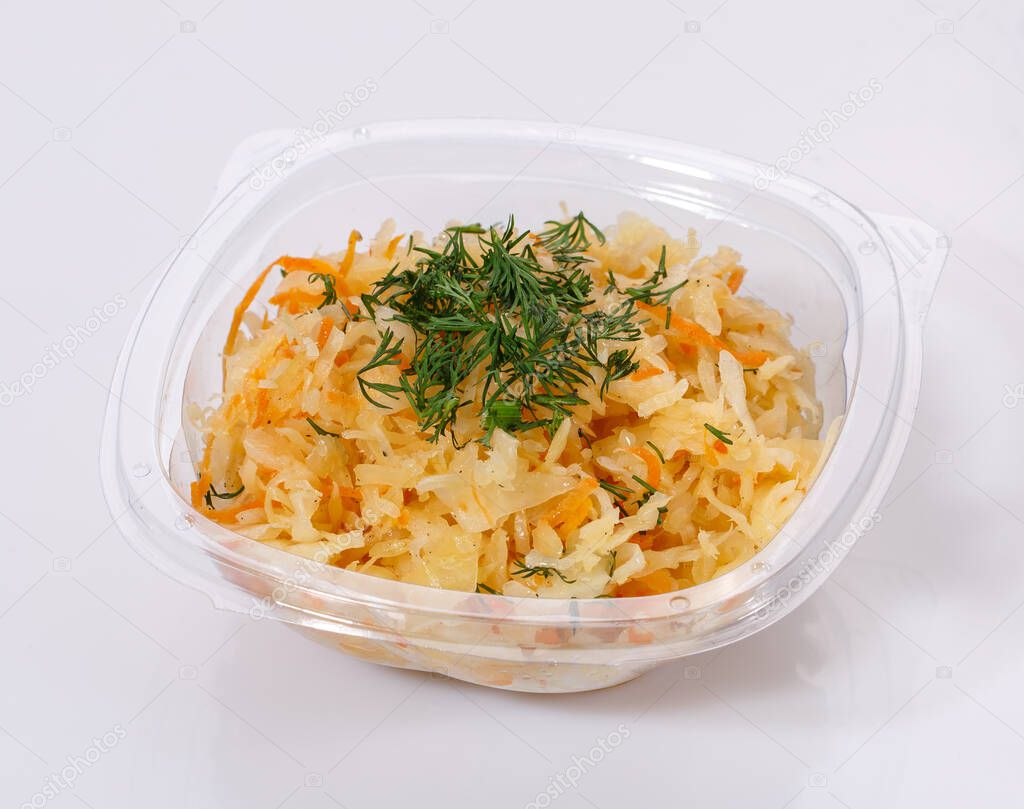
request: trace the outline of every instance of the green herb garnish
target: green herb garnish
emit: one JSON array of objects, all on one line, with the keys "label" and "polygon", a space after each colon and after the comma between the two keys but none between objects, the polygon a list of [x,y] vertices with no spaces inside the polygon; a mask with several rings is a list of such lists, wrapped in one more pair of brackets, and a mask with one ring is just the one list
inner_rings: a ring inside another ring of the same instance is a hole
[{"label": "green herb garnish", "polygon": [[527,566],[524,561],[520,559],[516,559],[513,563],[517,569],[513,571],[511,575],[528,579],[534,576],[539,575],[545,579],[549,578],[553,575],[557,575],[564,583],[575,583],[576,579],[568,579],[560,571],[553,567],[547,566]]},{"label": "green herb garnish", "polygon": [[600,479],[599,486],[609,492],[617,500],[622,501],[632,494],[632,490],[628,487],[616,485]]},{"label": "green herb garnish", "polygon": [[641,506],[645,505],[653,494],[658,493],[658,490],[647,481],[636,475],[632,475],[632,478],[646,491],[638,501],[636,505]]},{"label": "green herb garnish", "polygon": [[212,483],[203,497],[208,508],[213,509],[212,498],[227,500],[233,499],[239,496],[245,489],[244,485],[240,486],[235,492],[228,492],[218,493]]},{"label": "green herb garnish", "polygon": [[[613,381],[624,378],[639,367],[628,344],[641,339],[644,318],[636,307],[637,302],[665,300],[680,284],[668,290],[659,289],[666,273],[663,250],[658,270],[644,285],[622,292],[618,304],[595,311],[592,278],[584,265],[591,261],[583,253],[595,240],[604,243],[604,235],[580,213],[565,223],[551,222],[538,234],[516,232],[512,217],[504,228],[469,225],[446,229],[441,248],[414,247],[421,256],[414,269],[391,269],[361,300],[371,318],[380,305],[394,310],[393,319],[411,327],[416,337],[408,367],[401,372],[398,384],[368,383],[361,375],[373,368],[394,363],[403,343],[386,330],[376,356],[360,371],[359,384],[363,396],[379,407],[388,406],[381,399],[404,393],[431,442],[447,434],[458,445],[454,427],[460,410],[469,405],[478,413],[485,434],[478,440],[487,445],[495,429],[518,433],[540,427],[553,431],[583,400],[576,390],[601,378],[601,395]],[[550,254],[553,266],[538,259],[534,242]],[[466,235],[479,237],[480,251],[467,249]],[[610,342],[626,344],[611,351],[602,348]]]},{"label": "green herb garnish", "polygon": [[485,584],[481,582],[478,582],[476,588],[476,593],[486,593],[494,595],[499,595],[498,591]]},{"label": "green herb garnish", "polygon": [[[686,285],[688,278],[668,288],[661,288],[661,284],[667,279],[666,254],[666,247],[663,245],[661,250],[658,267],[648,280],[641,285],[624,289],[624,293],[634,300],[653,306],[667,306],[674,292]],[[666,317],[666,329],[670,324],[670,318]]]},{"label": "green herb garnish", "polygon": [[580,212],[574,217],[563,223],[553,220],[547,220],[545,224],[551,226],[540,235],[553,255],[559,251],[575,253],[585,250],[591,246],[590,238],[587,234],[587,229],[594,236],[599,244],[605,244],[605,235]]},{"label": "green herb garnish", "polygon": [[645,480],[637,475],[632,475],[632,478],[638,483],[650,494],[657,493],[658,490]]},{"label": "green herb garnish", "polygon": [[651,441],[644,442],[654,451],[658,458],[663,465],[666,461],[664,456],[660,449]]},{"label": "green herb garnish", "polygon": [[306,420],[318,435],[327,436],[338,438],[339,434],[328,431],[319,426],[311,417],[307,417]]},{"label": "green herb garnish", "polygon": [[707,423],[704,423],[704,427],[714,436],[719,440],[728,445],[732,445],[733,441],[728,437],[729,433],[724,432],[713,426]]},{"label": "green herb garnish", "polygon": [[357,382],[364,397],[373,404],[382,408],[388,406],[376,400],[372,397],[369,391],[373,391],[393,400],[398,398],[396,394],[404,390],[403,386],[379,382],[370,382],[363,378],[363,374],[376,368],[400,364],[401,360],[400,356],[403,342],[400,338],[396,340],[392,330],[386,329],[381,335],[381,341],[374,355],[368,363],[361,368],[357,374]]},{"label": "green herb garnish", "polygon": [[317,308],[319,309],[338,302],[338,298],[335,283],[335,279],[332,275],[325,273],[313,273],[309,275],[309,281],[321,281],[324,286],[324,299]]}]

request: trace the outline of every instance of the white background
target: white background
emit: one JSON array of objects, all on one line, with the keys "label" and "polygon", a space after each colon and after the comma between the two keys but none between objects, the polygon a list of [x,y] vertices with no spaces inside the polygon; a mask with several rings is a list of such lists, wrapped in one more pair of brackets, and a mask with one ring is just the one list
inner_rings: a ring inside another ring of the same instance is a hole
[{"label": "white background", "polygon": [[[1021,220],[1024,213],[1024,10],[1013,0],[725,0],[636,0],[626,3],[399,0],[383,3],[145,0],[88,2],[5,2],[0,33],[0,382],[9,386],[41,360],[49,345],[119,295],[126,304],[73,353],[0,410],[0,442],[6,458],[0,495],[0,806],[22,806],[94,738],[119,727],[125,736],[46,805],[71,808],[483,806],[523,807],[621,723],[629,737],[553,802],[559,807],[667,806],[863,809],[1019,805],[1024,742],[1023,478],[1024,384]],[[871,210],[920,217],[952,237],[953,249],[927,322],[923,395],[909,449],[875,527],[820,592],[794,615],[744,643],[658,670],[617,689],[581,695],[541,697],[491,691],[352,661],[277,626],[215,611],[205,597],[174,583],[136,557],[112,526],[97,483],[98,434],[115,357],[141,297],[203,214],[223,163],[238,140],[259,129],[308,126],[370,77],[378,89],[345,124],[422,116],[519,117],[628,129],[709,145],[772,163],[872,77],[883,90],[795,169]]]}]

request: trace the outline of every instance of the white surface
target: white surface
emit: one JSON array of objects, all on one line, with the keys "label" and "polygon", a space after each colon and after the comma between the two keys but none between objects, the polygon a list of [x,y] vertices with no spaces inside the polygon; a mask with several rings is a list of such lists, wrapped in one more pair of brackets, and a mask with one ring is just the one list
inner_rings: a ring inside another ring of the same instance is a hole
[{"label": "white surface", "polygon": [[[669,805],[789,807],[1019,806],[1024,737],[1022,572],[1024,394],[1020,336],[1024,318],[1020,224],[1024,201],[1024,8],[1011,0],[874,0],[858,3],[656,0],[623,4],[434,0],[347,4],[183,0],[83,3],[9,4],[0,34],[0,199],[4,260],[0,292],[0,382],[7,386],[42,360],[48,348],[110,301],[117,311],[23,395],[0,409],[0,435],[7,459],[0,503],[0,647],[5,650],[0,706],[0,806],[22,806],[75,756],[93,758],[69,786],[35,798],[53,807],[230,807],[527,806],[610,733],[624,737],[572,787],[553,787],[558,807]],[[356,662],[305,641],[284,628],[225,614],[141,562],[113,529],[97,482],[98,433],[114,358],[142,294],[205,209],[220,168],[236,142],[256,129],[308,126],[370,77],[378,87],[345,124],[421,116],[537,117],[641,131],[710,145],[772,162],[873,77],[884,89],[795,168],[869,209],[920,217],[953,237],[953,251],[929,315],[923,395],[913,438],[881,518],[825,587],[797,613],[745,643],[670,666],[611,691],[565,697],[536,697],[490,691]]]}]

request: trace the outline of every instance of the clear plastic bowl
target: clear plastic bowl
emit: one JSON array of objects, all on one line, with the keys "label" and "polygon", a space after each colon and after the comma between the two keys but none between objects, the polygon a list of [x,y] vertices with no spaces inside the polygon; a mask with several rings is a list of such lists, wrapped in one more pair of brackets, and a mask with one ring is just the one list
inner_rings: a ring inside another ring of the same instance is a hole
[{"label": "clear plastic bowl", "polygon": [[[523,691],[562,692],[595,689],[626,681],[661,663],[739,640],[779,620],[819,586],[860,534],[869,529],[907,441],[919,389],[924,315],[946,253],[944,238],[922,222],[868,216],[833,193],[795,176],[765,183],[764,167],[750,161],[666,140],[601,130],[503,121],[400,122],[337,132],[321,139],[284,132],[261,135],[242,143],[225,171],[214,207],[146,300],[120,358],[104,425],[103,485],[117,524],[136,550],[164,572],[209,594],[219,607],[287,623],[349,654],[388,665],[432,671],[475,683]],[[437,232],[449,219],[499,221],[512,212],[529,224],[549,219],[561,201],[603,224],[632,209],[679,235],[695,227],[706,252],[723,243],[739,249],[751,270],[747,290],[795,318],[794,338],[814,355],[826,421],[843,414],[843,429],[821,476],[776,539],[751,561],[719,578],[680,592],[644,598],[575,600],[521,599],[440,590],[388,581],[315,563],[242,537],[194,512],[187,500],[200,438],[182,421],[183,403],[209,403],[221,388],[221,349],[233,307],[260,268],[280,255],[339,249],[350,227],[371,233],[390,216],[402,231]]]}]

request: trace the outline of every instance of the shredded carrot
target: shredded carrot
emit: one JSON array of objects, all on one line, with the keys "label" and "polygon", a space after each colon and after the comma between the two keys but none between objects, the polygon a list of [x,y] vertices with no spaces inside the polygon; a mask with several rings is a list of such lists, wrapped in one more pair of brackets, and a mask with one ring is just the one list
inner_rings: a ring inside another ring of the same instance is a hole
[{"label": "shredded carrot", "polygon": [[673,330],[680,335],[685,344],[706,346],[720,351],[725,350],[732,354],[742,365],[750,367],[758,367],[770,358],[769,354],[763,351],[742,351],[729,347],[722,339],[711,334],[698,324],[691,321],[679,319]]},{"label": "shredded carrot", "polygon": [[732,271],[728,277],[726,282],[728,287],[733,294],[737,293],[744,278],[746,273],[746,269],[742,267],[737,266]]},{"label": "shredded carrot", "polygon": [[743,366],[751,368],[759,367],[770,359],[771,355],[764,351],[757,350],[747,351],[741,351],[730,349],[730,351]]},{"label": "shredded carrot", "polygon": [[275,294],[269,300],[270,304],[284,307],[288,312],[293,314],[297,312],[314,308],[320,305],[324,299],[322,294],[313,293],[306,290],[293,288]]},{"label": "shredded carrot", "polygon": [[538,630],[535,635],[535,642],[550,645],[556,645],[561,644],[564,640],[563,630],[557,627],[545,627]]},{"label": "shredded carrot", "polygon": [[713,335],[698,324],[688,320],[680,319],[676,325],[675,330],[685,342],[698,345],[714,348],[720,350],[727,350],[726,344],[719,338]]},{"label": "shredded carrot", "polygon": [[[669,330],[682,339],[679,346],[684,354],[692,356],[695,352],[695,346],[702,346],[731,352],[741,364],[750,367],[758,367],[771,357],[764,351],[741,351],[730,347],[722,339],[711,334],[697,323],[670,315],[667,307],[652,305],[642,302],[637,302],[637,307],[653,315],[656,322],[662,326],[669,317]],[[738,268],[740,281],[745,270]],[[633,373],[630,378],[636,378],[642,371]],[[738,289],[739,281],[735,284]]]},{"label": "shredded carrot", "polygon": [[[275,263],[283,268],[287,273],[296,272],[306,272],[310,274],[318,274],[329,275],[335,279],[335,286],[337,293],[340,297],[348,297],[352,295],[352,291],[346,283],[344,276],[348,269],[343,261],[339,268],[325,259],[282,256]],[[302,292],[307,295],[313,295],[309,290],[289,290],[289,292]],[[318,305],[323,299],[323,295],[315,295],[315,301]]]},{"label": "shredded carrot", "polygon": [[261,387],[256,394],[256,410],[251,423],[251,427],[259,427],[266,419],[267,412],[269,408],[269,390]]},{"label": "shredded carrot", "polygon": [[589,477],[579,483],[573,490],[562,497],[543,517],[551,526],[556,528],[575,516],[582,506],[589,509],[588,499],[590,495],[599,485],[595,478]]},{"label": "shredded carrot", "polygon": [[350,352],[342,350],[338,352],[338,353],[335,357],[334,363],[336,366],[340,366],[349,361],[351,357]]},{"label": "shredded carrot", "polygon": [[350,233],[347,246],[346,252],[340,264],[338,272],[343,275],[350,270],[354,260],[355,252],[355,247],[358,242],[362,240],[362,236],[358,231],[353,229]]},{"label": "shredded carrot", "polygon": [[243,296],[239,303],[235,308],[223,351],[225,358],[233,353],[238,331],[245,313],[257,295],[264,281],[277,262],[275,261],[266,267],[259,275]]},{"label": "shredded carrot", "polygon": [[628,632],[628,638],[631,644],[644,644],[651,643],[654,639],[654,633],[631,626]]},{"label": "shredded carrot", "polygon": [[[224,406],[226,419],[233,422],[239,418],[239,410],[244,402],[243,397],[239,394],[233,394],[227,401]],[[204,462],[204,468],[208,469],[208,463]]]},{"label": "shredded carrot", "polygon": [[385,251],[385,258],[390,259],[393,257],[395,250],[404,237],[404,234],[399,234],[390,240]]},{"label": "shredded carrot", "polygon": [[654,366],[648,366],[648,367],[637,370],[630,375],[630,379],[634,381],[640,381],[662,374],[663,370]]},{"label": "shredded carrot", "polygon": [[716,451],[723,454],[727,453],[727,448],[726,444],[717,438],[713,445]]},{"label": "shredded carrot", "polygon": [[563,539],[567,538],[570,534],[581,526],[585,522],[591,511],[589,499],[584,498],[577,506],[573,512],[568,515],[559,527],[558,532]]},{"label": "shredded carrot", "polygon": [[651,486],[656,487],[660,483],[662,468],[661,464],[654,453],[645,447],[630,447],[630,452],[643,460],[647,468],[647,481]]},{"label": "shredded carrot", "polygon": [[317,338],[317,345],[319,350],[323,351],[325,345],[330,336],[335,324],[333,318],[326,316],[322,319],[319,328]]},{"label": "shredded carrot", "polygon": [[628,581],[618,587],[617,596],[624,597],[634,597],[656,595],[673,591],[678,589],[676,582],[666,569],[660,569],[651,574]]},{"label": "shredded carrot", "polygon": [[338,275],[338,270],[334,265],[323,259],[308,257],[302,257],[282,256],[274,263],[279,265],[288,273],[299,271],[304,271],[308,273],[319,273],[334,276]]},{"label": "shredded carrot", "polygon": [[190,484],[191,505],[197,510],[202,510],[204,505],[204,499],[212,482],[209,473],[203,472],[199,479]]},{"label": "shredded carrot", "polygon": [[337,491],[341,497],[353,500],[361,500],[362,496],[360,492],[354,488],[338,485],[337,486]]}]

